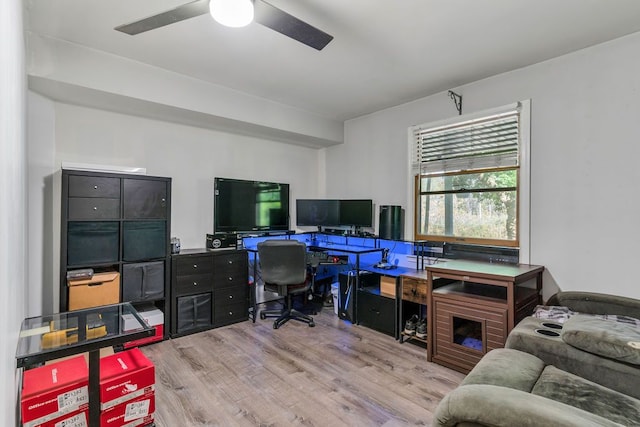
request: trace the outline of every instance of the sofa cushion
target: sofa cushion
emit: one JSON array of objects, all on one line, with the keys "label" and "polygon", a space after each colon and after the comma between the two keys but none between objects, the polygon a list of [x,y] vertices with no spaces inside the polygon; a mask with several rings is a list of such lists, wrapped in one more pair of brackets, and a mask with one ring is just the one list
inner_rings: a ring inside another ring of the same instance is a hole
[{"label": "sofa cushion", "polygon": [[550,365],[543,370],[531,393],[578,408],[624,425],[637,425],[640,420],[640,400],[634,398],[599,385],[580,377],[558,369]]},{"label": "sofa cushion", "polygon": [[[438,405],[434,413],[433,420],[434,427],[488,426],[495,427],[529,427],[552,426],[575,427],[620,427],[620,424],[597,415],[544,397],[521,391],[493,385],[472,384],[458,387],[448,394]],[[513,370],[518,366],[512,366]]]},{"label": "sofa cushion", "polygon": [[[534,386],[545,366],[544,362],[538,358],[527,353],[503,348],[501,349],[494,349],[485,355],[465,378],[462,382],[462,385],[480,384],[495,385],[523,391],[529,393]],[[512,367],[517,365],[517,369],[505,369],[505,367]]]},{"label": "sofa cushion", "polygon": [[551,365],[620,392],[640,399],[640,370],[638,366],[599,356],[572,346],[564,342],[560,336],[555,337],[539,334],[535,330],[547,328],[543,325],[548,321],[531,317],[526,317],[509,333],[504,347],[522,351],[532,354],[543,360],[546,365]]},{"label": "sofa cushion", "polygon": [[603,319],[588,315],[576,314],[566,321],[562,330],[562,340],[568,344],[584,351],[631,364],[640,365],[640,329],[635,324]]}]

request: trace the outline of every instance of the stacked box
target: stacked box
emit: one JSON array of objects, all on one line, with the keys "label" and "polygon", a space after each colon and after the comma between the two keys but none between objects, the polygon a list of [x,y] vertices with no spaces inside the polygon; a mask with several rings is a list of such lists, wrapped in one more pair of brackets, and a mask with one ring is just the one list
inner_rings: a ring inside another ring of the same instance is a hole
[{"label": "stacked box", "polygon": [[67,284],[69,288],[69,310],[74,310],[118,303],[120,300],[120,274],[116,272],[95,273],[91,278],[85,278],[72,280],[68,280]]},{"label": "stacked box", "polygon": [[[149,326],[153,326],[156,332],[152,336],[128,342],[124,344],[124,348],[126,349],[163,340],[164,330],[164,314],[160,309],[154,308],[150,308],[148,309],[143,309],[138,311],[138,313],[147,324]],[[134,316],[130,314],[123,315],[124,327],[124,331],[130,330],[136,327],[138,322],[133,319],[128,319],[127,316]]]},{"label": "stacked box", "polygon": [[75,427],[87,426],[88,392],[88,367],[84,357],[78,356],[73,358],[25,371],[23,377],[23,382],[21,402],[21,416],[24,427],[54,426],[59,422],[72,418],[78,422],[69,425]]},{"label": "stacked box", "polygon": [[111,355],[101,360],[100,389],[101,427],[124,427],[143,426],[150,423],[155,409],[155,396],[154,392],[155,376],[154,366],[137,347],[133,349]]}]

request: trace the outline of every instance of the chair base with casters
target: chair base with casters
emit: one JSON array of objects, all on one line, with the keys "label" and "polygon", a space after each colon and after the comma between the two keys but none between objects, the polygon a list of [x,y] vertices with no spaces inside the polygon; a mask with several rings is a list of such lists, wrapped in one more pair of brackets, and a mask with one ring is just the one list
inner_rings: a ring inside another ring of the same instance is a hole
[{"label": "chair base with casters", "polygon": [[[293,296],[297,294],[301,294],[306,292],[308,288],[307,286],[302,286],[300,292],[296,292],[289,289],[285,297],[285,307],[281,310],[262,310],[259,317],[263,320],[267,318],[277,317],[273,324],[273,329],[277,329],[289,320],[295,320],[306,323],[311,327],[316,326],[312,317],[293,308]],[[264,289],[271,290],[270,286],[266,285]],[[277,291],[277,289],[273,289],[273,291]]]}]

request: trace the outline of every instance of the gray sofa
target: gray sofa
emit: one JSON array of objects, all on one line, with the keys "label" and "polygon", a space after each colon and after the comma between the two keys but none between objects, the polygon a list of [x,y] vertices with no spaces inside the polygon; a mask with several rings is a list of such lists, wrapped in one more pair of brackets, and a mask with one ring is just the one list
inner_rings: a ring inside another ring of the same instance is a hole
[{"label": "gray sofa", "polygon": [[[576,313],[555,329],[546,326],[557,324],[554,320],[549,320],[532,317],[525,318],[512,330],[507,339],[505,347],[520,350],[534,355],[542,359],[545,363],[618,391],[640,399],[640,327],[615,320],[598,318],[591,315],[604,315],[640,319],[640,300],[603,294],[580,292],[561,292],[550,298],[546,305],[565,307]],[[539,331],[556,334],[545,335]],[[631,343],[637,342],[637,348]]]},{"label": "gray sofa", "polygon": [[458,388],[445,397],[434,412],[434,426],[537,426],[640,425],[640,326],[624,316],[640,319],[640,301],[632,299],[600,294],[576,292],[561,292],[550,299],[546,305],[558,305],[570,309],[571,315],[566,322],[529,317],[520,322],[509,335],[505,349],[497,349],[485,355]]}]

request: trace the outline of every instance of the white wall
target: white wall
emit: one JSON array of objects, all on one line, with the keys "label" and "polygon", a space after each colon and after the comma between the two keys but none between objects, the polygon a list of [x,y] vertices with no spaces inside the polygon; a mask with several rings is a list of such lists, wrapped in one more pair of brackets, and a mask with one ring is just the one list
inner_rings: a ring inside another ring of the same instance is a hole
[{"label": "white wall", "polygon": [[26,215],[27,207],[26,196],[25,103],[25,69],[24,62],[25,50],[22,31],[22,2],[18,0],[0,1],[0,217],[0,317],[0,425],[13,426],[16,422],[16,405],[19,386],[15,357],[17,340],[21,322],[25,315],[25,301],[27,297],[27,271],[26,267],[27,227]]},{"label": "white wall", "polygon": [[[172,177],[172,196],[171,235],[181,238],[182,249],[205,247],[205,234],[213,232],[213,181],[215,176],[244,179],[257,179],[291,184],[291,199],[320,196],[321,183],[317,179],[321,176],[319,151],[315,149],[154,120],[54,102],[30,93],[30,111],[34,121],[30,123],[30,151],[42,158],[41,162],[32,161],[30,172],[34,178],[30,188],[30,196],[39,200],[33,204],[38,207],[31,215],[30,222],[35,229],[41,228],[43,233],[31,242],[30,252],[45,255],[36,258],[36,262],[44,261],[34,269],[53,273],[43,277],[38,290],[38,283],[33,282],[34,292],[40,292],[44,313],[58,310],[60,195],[60,167],[63,162],[146,167],[148,175]],[[295,219],[294,204],[291,214]]]},{"label": "white wall", "polygon": [[[632,35],[545,62],[454,89],[463,96],[463,113],[469,113],[531,98],[531,263],[545,265],[545,298],[557,289],[604,292],[640,298],[640,290],[632,276],[639,252],[636,241],[640,232],[638,186],[640,180],[638,130],[640,83],[640,32]],[[407,129],[411,125],[434,121],[456,115],[453,103],[445,92],[347,122],[345,126],[345,144],[326,149],[327,188],[336,192],[335,196],[363,195],[373,197],[378,204],[399,204],[410,207],[410,193],[405,191],[408,174]],[[412,214],[408,211],[406,232],[411,229]]]}]

